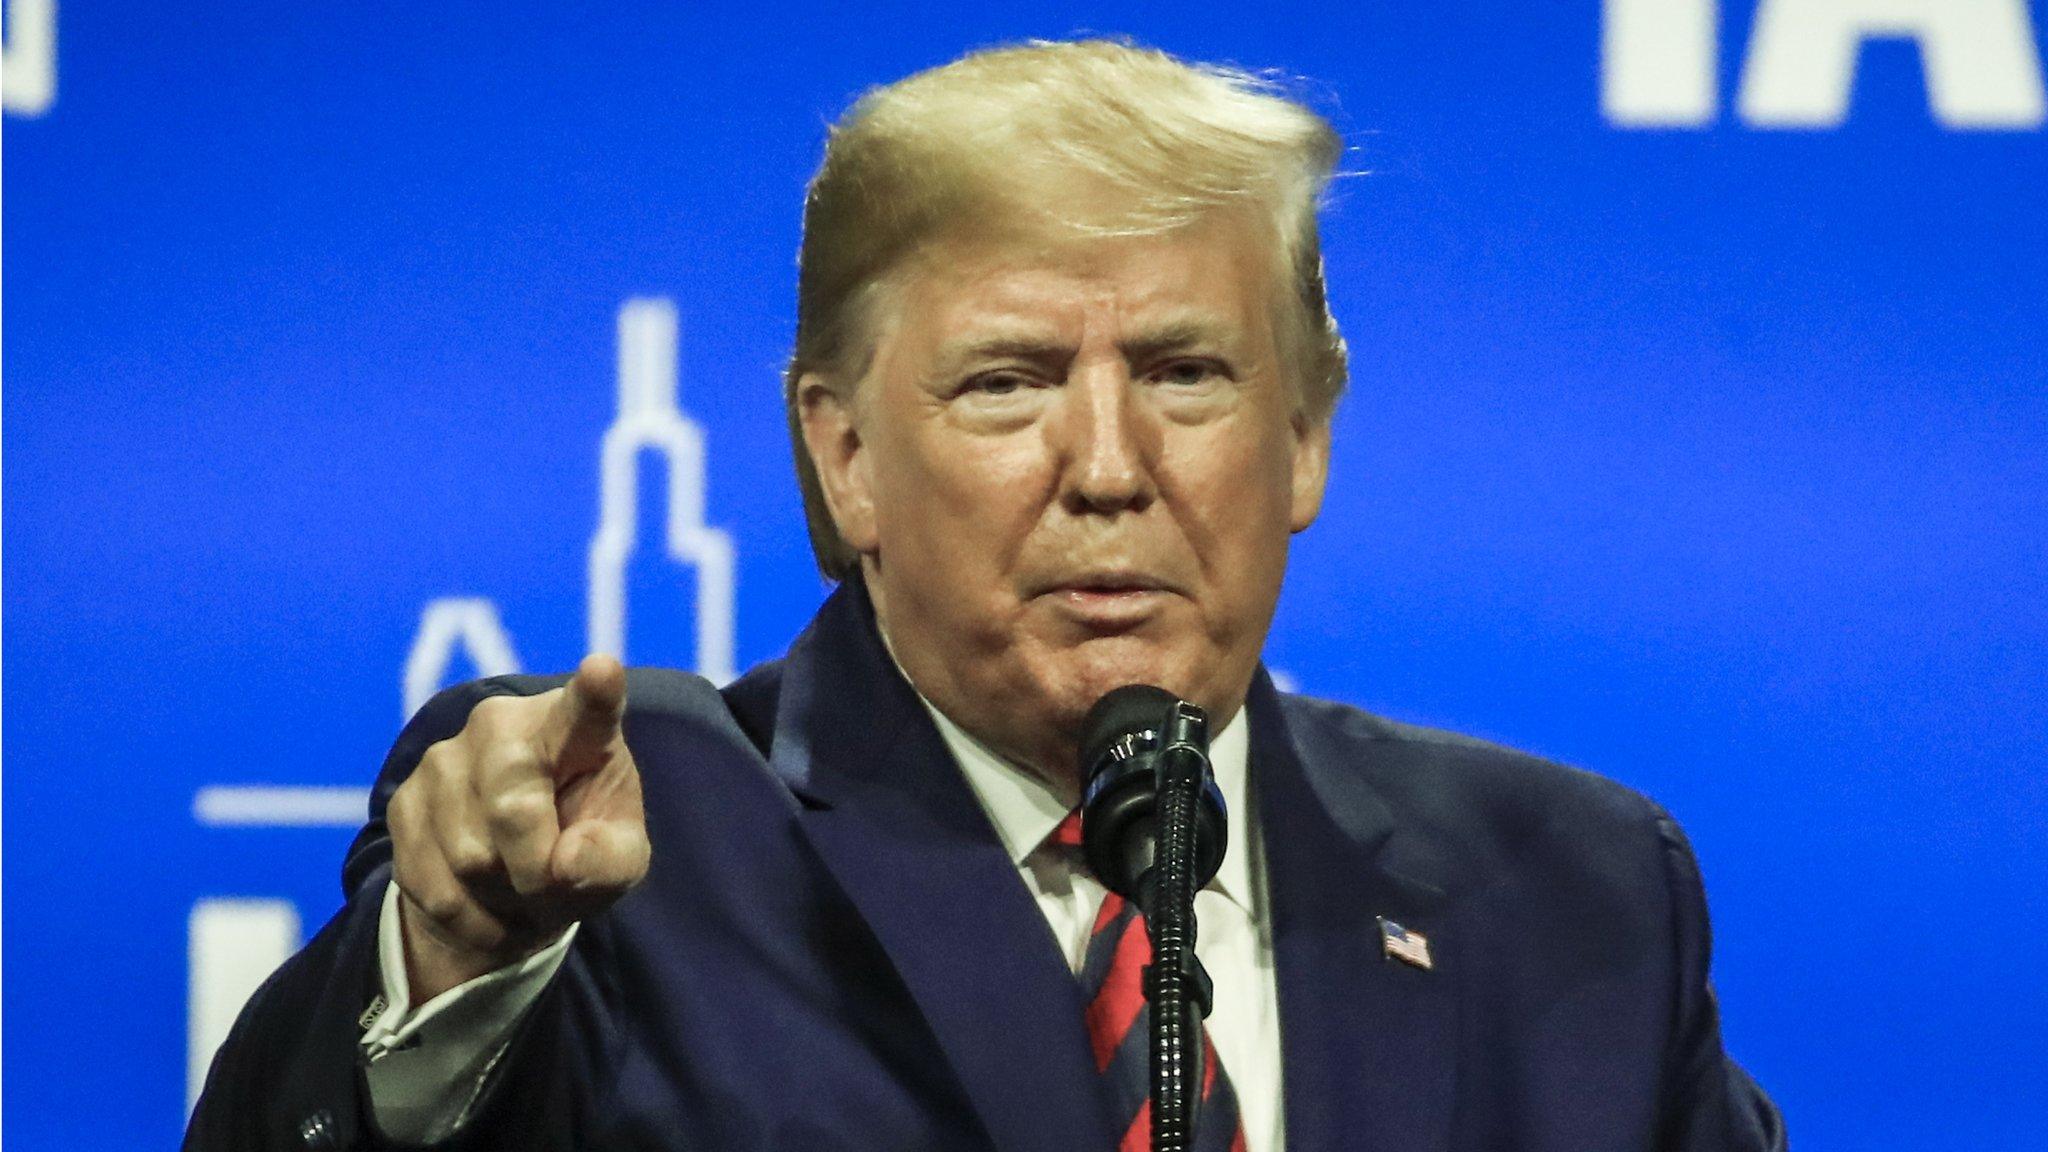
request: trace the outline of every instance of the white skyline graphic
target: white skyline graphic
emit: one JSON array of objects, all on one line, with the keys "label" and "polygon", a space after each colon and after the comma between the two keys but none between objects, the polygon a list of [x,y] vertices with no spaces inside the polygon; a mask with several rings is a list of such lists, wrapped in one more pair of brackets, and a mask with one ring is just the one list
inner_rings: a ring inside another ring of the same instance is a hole
[{"label": "white skyline graphic", "polygon": [[9,114],[32,118],[45,114],[54,102],[56,90],[56,24],[53,0],[5,0],[5,43],[0,48],[0,106]]},{"label": "white skyline graphic", "polygon": [[[601,440],[599,517],[589,548],[587,648],[627,660],[628,574],[642,542],[638,539],[640,463],[651,454],[664,462],[668,501],[659,544],[668,560],[695,575],[694,670],[720,686],[733,679],[735,550],[729,533],[705,523],[706,453],[704,431],[680,407],[678,365],[679,324],[674,303],[662,298],[633,298],[621,305],[617,321],[617,414]],[[233,896],[195,901],[188,923],[188,1112],[195,1103],[214,1054],[254,989],[302,944],[300,916],[290,900]],[[482,677],[518,672],[522,666],[495,602],[478,596],[447,596],[426,603],[400,676],[405,720],[440,689],[459,655]],[[358,827],[367,815],[367,786],[209,785],[194,794],[194,821],[209,828]]]},{"label": "white skyline graphic", "polygon": [[[678,320],[674,303],[659,297],[626,300],[617,318],[617,414],[601,440],[599,519],[589,548],[586,651],[629,659],[627,569],[639,550],[639,465],[648,452],[665,460],[668,502],[661,545],[668,559],[693,571],[696,579],[694,646],[695,671],[720,686],[734,678],[734,549],[729,534],[705,521],[706,457],[703,429],[683,412],[679,403]],[[408,719],[442,686],[458,652],[465,654],[480,677],[521,671],[510,637],[493,602],[478,597],[446,597],[428,602],[404,669],[402,691],[404,717]]]},{"label": "white skyline graphic", "polygon": [[669,559],[696,572],[695,654],[697,672],[720,687],[734,678],[734,551],[730,535],[705,523],[706,457],[703,430],[681,411],[678,395],[678,325],[675,305],[664,299],[635,299],[622,306],[618,319],[619,413],[603,438],[600,456],[601,495],[599,525],[591,541],[588,565],[588,651],[628,659],[626,569],[638,546],[638,466],[644,451],[657,451],[668,463],[668,501],[664,545]]}]

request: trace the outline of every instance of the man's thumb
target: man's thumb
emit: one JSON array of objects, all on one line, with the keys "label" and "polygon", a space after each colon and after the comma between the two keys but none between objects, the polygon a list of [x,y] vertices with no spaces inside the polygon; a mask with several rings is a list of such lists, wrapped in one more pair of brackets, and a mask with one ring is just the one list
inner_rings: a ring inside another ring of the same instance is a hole
[{"label": "man's thumb", "polygon": [[557,841],[550,862],[552,876],[557,883],[576,890],[621,891],[637,883],[646,873],[650,853],[645,828],[633,822],[616,819],[588,819],[569,825]]}]

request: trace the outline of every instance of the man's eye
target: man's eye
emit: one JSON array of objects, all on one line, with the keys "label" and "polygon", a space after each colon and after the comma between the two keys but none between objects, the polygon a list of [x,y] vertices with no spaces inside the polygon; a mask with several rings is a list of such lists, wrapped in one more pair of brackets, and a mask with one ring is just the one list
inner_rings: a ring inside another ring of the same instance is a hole
[{"label": "man's eye", "polygon": [[1010,395],[1030,386],[1030,381],[1019,374],[1007,372],[996,372],[973,377],[966,382],[962,392],[979,393],[993,395]]},{"label": "man's eye", "polygon": [[1196,385],[1207,382],[1210,378],[1220,373],[1219,365],[1203,360],[1179,360],[1164,364],[1153,372],[1153,377],[1163,383],[1183,386]]}]

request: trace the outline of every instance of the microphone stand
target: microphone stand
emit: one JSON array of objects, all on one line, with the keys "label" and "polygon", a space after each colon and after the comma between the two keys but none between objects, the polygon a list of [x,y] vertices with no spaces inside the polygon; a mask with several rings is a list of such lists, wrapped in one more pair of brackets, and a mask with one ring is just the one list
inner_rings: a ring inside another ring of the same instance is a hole
[{"label": "microphone stand", "polygon": [[1194,913],[1199,834],[1198,805],[1209,776],[1207,718],[1200,707],[1178,701],[1168,716],[1155,766],[1156,855],[1141,883],[1142,905],[1154,957],[1144,973],[1144,992],[1150,1008],[1150,1089],[1152,1148],[1155,1152],[1183,1152],[1192,1147],[1205,1074],[1202,1023],[1212,1005],[1212,985],[1195,954],[1197,929]]}]

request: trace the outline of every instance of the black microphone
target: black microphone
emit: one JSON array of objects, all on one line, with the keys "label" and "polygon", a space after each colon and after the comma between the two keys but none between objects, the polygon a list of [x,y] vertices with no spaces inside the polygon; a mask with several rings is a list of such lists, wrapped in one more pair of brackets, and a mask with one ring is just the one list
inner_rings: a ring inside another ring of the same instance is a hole
[{"label": "black microphone", "polygon": [[1091,709],[1082,726],[1081,755],[1083,852],[1090,869],[1107,888],[1145,907],[1140,883],[1155,861],[1158,836],[1156,813],[1159,762],[1175,707],[1184,707],[1199,718],[1200,736],[1193,750],[1200,758],[1200,781],[1193,880],[1197,890],[1216,875],[1227,847],[1225,809],[1208,763],[1206,714],[1158,686],[1132,684],[1109,691]]},{"label": "black microphone", "polygon": [[1091,710],[1083,725],[1082,768],[1085,782],[1081,815],[1083,850],[1089,866],[1105,886],[1132,901],[1143,914],[1154,957],[1142,976],[1150,1014],[1151,1145],[1155,1152],[1181,1152],[1192,1147],[1204,1074],[1200,1024],[1213,1003],[1210,981],[1196,957],[1195,893],[1217,873],[1226,845],[1225,809],[1208,760],[1208,717],[1202,709],[1154,686],[1131,685],[1108,692]]}]

